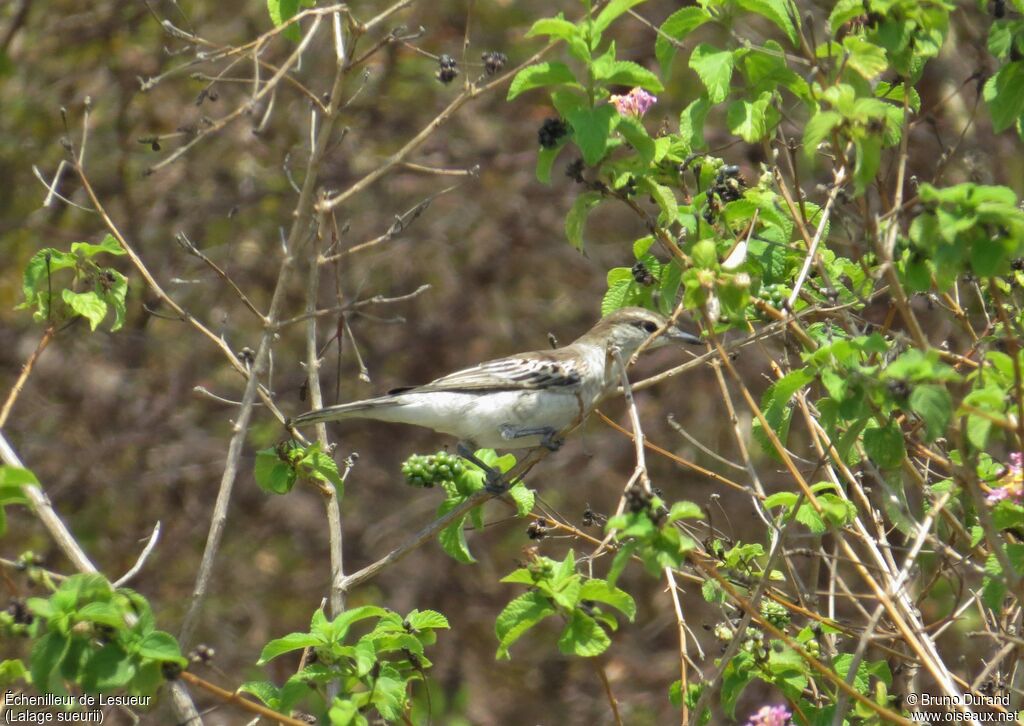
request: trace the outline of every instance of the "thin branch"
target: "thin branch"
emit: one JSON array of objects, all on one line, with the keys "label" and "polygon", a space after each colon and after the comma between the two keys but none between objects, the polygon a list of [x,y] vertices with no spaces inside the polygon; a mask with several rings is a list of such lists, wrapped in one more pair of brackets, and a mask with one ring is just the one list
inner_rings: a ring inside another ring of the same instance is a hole
[{"label": "thin branch", "polygon": [[[41,487],[35,484],[23,484],[21,488],[28,499],[31,510],[39,519],[60,548],[79,572],[86,573],[97,573],[97,569],[55,511]],[[8,466],[19,468],[26,468],[1,431],[0,432],[0,459]]]},{"label": "thin branch", "polygon": [[161,522],[158,520],[147,542],[135,563],[122,577],[112,583],[114,588],[118,588],[123,586],[132,579],[140,572],[146,561],[158,543],[161,531]]}]

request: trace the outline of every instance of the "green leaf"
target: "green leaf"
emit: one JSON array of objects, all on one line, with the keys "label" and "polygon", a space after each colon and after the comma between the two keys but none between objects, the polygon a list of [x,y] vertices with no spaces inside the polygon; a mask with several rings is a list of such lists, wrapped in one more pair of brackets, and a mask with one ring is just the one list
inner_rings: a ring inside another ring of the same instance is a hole
[{"label": "green leaf", "polygon": [[992,120],[993,130],[998,133],[1015,124],[1024,112],[1024,61],[1015,61],[1007,64],[1000,69],[998,73],[986,82],[983,91],[983,96],[989,109]]},{"label": "green leaf", "polygon": [[660,219],[665,225],[670,224],[677,220],[679,215],[679,208],[678,203],[672,189],[667,186],[656,183],[651,177],[645,176],[640,179],[640,187],[650,195],[658,205],[661,213]]},{"label": "green leaf", "polygon": [[925,426],[926,440],[930,442],[943,435],[952,417],[952,401],[950,393],[945,386],[930,384],[915,386],[909,397],[910,408],[921,418]]},{"label": "green leaf", "polygon": [[466,564],[471,564],[476,562],[469,549],[465,534],[465,523],[466,517],[460,517],[443,529],[438,536],[438,540],[443,550],[456,561]]},{"label": "green leaf", "polygon": [[110,602],[96,601],[87,603],[77,611],[77,617],[80,621],[91,622],[108,626],[115,629],[122,629],[126,628],[125,615],[120,608]]},{"label": "green leaf", "polygon": [[701,97],[690,103],[681,113],[679,123],[681,137],[688,145],[687,152],[703,147],[705,143],[703,132],[704,123],[712,104],[711,100],[705,97]]},{"label": "green leaf", "polygon": [[544,184],[550,185],[552,169],[554,162],[564,147],[567,140],[564,136],[555,147],[549,148],[541,147],[538,153],[535,174],[538,181]]},{"label": "green leaf", "polygon": [[607,632],[599,625],[595,619],[578,610],[574,610],[558,641],[560,651],[565,654],[572,654],[584,657],[594,657],[604,652],[609,646],[611,642]]},{"label": "green leaf", "polygon": [[813,158],[817,152],[818,145],[831,135],[832,131],[843,121],[843,117],[838,113],[833,111],[819,111],[807,121],[804,129],[803,144],[803,149],[808,158]]},{"label": "green leaf", "polygon": [[632,116],[620,118],[617,129],[622,135],[637,152],[644,164],[649,164],[653,159],[656,151],[655,142],[649,135],[640,120]]},{"label": "green leaf", "polygon": [[544,62],[525,67],[517,73],[510,84],[506,100],[512,100],[526,91],[540,87],[567,84],[577,85],[575,76],[569,67],[563,63],[557,62]]},{"label": "green leaf", "polygon": [[704,519],[704,514],[699,505],[693,502],[687,501],[677,501],[671,506],[668,518],[668,522],[673,522],[683,519]]},{"label": "green leaf", "polygon": [[633,7],[642,3],[645,0],[611,0],[601,11],[593,23],[593,28],[596,33],[601,33],[609,27],[612,22]]},{"label": "green leaf", "polygon": [[574,141],[579,148],[587,165],[592,166],[596,164],[605,156],[611,135],[621,118],[613,105],[607,104],[593,109],[581,108],[569,111],[566,118],[574,130]]},{"label": "green leaf", "polygon": [[660,26],[655,45],[655,54],[663,74],[667,77],[669,72],[672,61],[676,55],[677,47],[669,38],[673,39],[678,42],[682,41],[691,32],[705,23],[711,20],[711,16],[704,8],[695,6],[683,8],[672,13]]},{"label": "green leaf", "polygon": [[288,652],[322,645],[323,641],[318,637],[312,634],[295,632],[280,638],[269,641],[264,647],[256,664],[262,665]]},{"label": "green leaf", "polygon": [[787,36],[793,45],[797,45],[799,41],[798,29],[793,21],[799,22],[799,17],[793,5],[783,0],[738,0],[738,5],[750,11],[761,15],[777,25]]},{"label": "green leaf", "polygon": [[634,600],[629,594],[601,579],[590,579],[583,582],[580,592],[580,601],[590,600],[605,603],[615,608],[624,614],[630,621],[634,620],[636,613],[636,605]]},{"label": "green leaf", "polygon": [[863,439],[866,452],[879,467],[884,469],[895,468],[901,464],[906,455],[905,445],[902,433],[896,423],[890,423],[885,427],[865,430]]},{"label": "green leaf", "polygon": [[564,19],[561,13],[555,18],[543,18],[535,22],[525,37],[546,36],[563,40],[567,43],[571,54],[583,62],[588,63],[590,59],[590,50],[578,26]]},{"label": "green leaf", "polygon": [[749,143],[759,142],[767,133],[766,118],[766,111],[771,99],[771,93],[765,93],[757,100],[753,102],[742,99],[734,101],[729,105],[726,118],[728,127],[732,133],[739,136]]},{"label": "green leaf", "polygon": [[277,448],[271,447],[257,452],[254,470],[254,477],[258,486],[266,492],[276,494],[287,494],[293,487],[297,479],[297,474],[290,462],[282,460],[281,456]]},{"label": "green leaf", "polygon": [[886,53],[884,49],[855,35],[850,35],[843,39],[843,47],[847,54],[847,65],[860,74],[869,81],[881,74],[888,68],[888,63]]},{"label": "green leaf", "polygon": [[610,287],[602,298],[601,309],[601,313],[602,317],[609,315],[612,312],[626,306],[633,283],[629,280],[616,283]]},{"label": "green leaf", "polygon": [[110,328],[111,332],[115,332],[122,327],[126,316],[126,299],[128,286],[127,279],[123,274],[111,268],[105,268],[101,272],[107,282],[97,283],[97,293],[101,299],[114,309],[115,317],[114,321]]},{"label": "green leaf", "polygon": [[143,657],[161,661],[167,661],[178,662],[182,665],[187,665],[187,661],[182,657],[179,644],[171,634],[161,631],[152,631],[145,636],[138,647],[139,654]]},{"label": "green leaf", "polygon": [[591,209],[601,201],[602,197],[598,192],[589,191],[577,196],[566,218],[565,225],[565,231],[567,239],[573,247],[582,252],[584,248],[584,240],[583,235],[586,219]]},{"label": "green leaf", "polygon": [[136,675],[137,669],[127,653],[117,643],[108,643],[90,655],[86,664],[85,675],[82,680],[82,685],[89,690],[108,691],[125,687],[132,679]]},{"label": "green leaf", "polygon": [[631,61],[615,60],[607,64],[594,63],[595,79],[610,85],[623,85],[633,87],[640,87],[653,93],[659,93],[665,89],[657,75],[640,65]]},{"label": "green leaf", "polygon": [[268,681],[249,681],[242,684],[238,687],[238,692],[250,694],[269,707],[274,708],[277,704],[280,689],[274,684]]},{"label": "green leaf", "polygon": [[495,632],[499,641],[496,657],[509,659],[509,647],[528,630],[542,620],[556,612],[546,597],[535,591],[525,593],[511,601],[498,616],[495,626]]},{"label": "green leaf", "polygon": [[70,645],[70,639],[56,632],[52,631],[36,640],[32,648],[30,658],[30,672],[34,689],[40,692],[62,694],[66,692],[59,676],[59,668]]},{"label": "green leaf", "polygon": [[446,629],[450,628],[449,622],[443,614],[433,610],[415,610],[408,614],[406,619],[412,627],[418,630],[433,629]]},{"label": "green leaf", "polygon": [[881,153],[882,139],[877,136],[869,136],[855,141],[856,159],[854,173],[855,193],[859,195],[872,183],[878,170],[881,159]]},{"label": "green leaf", "polygon": [[[267,0],[267,6],[270,17],[275,27],[279,27],[296,14],[299,6],[299,0]],[[294,24],[284,31],[283,35],[290,40],[297,42],[301,39],[301,34],[296,24]]]},{"label": "green leaf", "polygon": [[508,496],[512,499],[516,507],[518,516],[523,517],[530,513],[533,509],[535,501],[535,494],[534,490],[527,488],[523,483],[518,483],[507,490]]},{"label": "green leaf", "polygon": [[70,251],[72,255],[87,258],[92,258],[98,254],[105,253],[121,256],[126,254],[126,252],[112,235],[108,233],[100,243],[94,244],[83,242],[76,242],[71,244]]},{"label": "green leaf", "polygon": [[690,56],[689,65],[697,74],[707,89],[709,98],[713,104],[723,101],[728,94],[734,63],[732,51],[721,51],[705,42],[696,47]]},{"label": "green leaf", "polygon": [[102,322],[108,311],[108,306],[97,293],[92,291],[80,293],[74,292],[65,288],[62,292],[62,299],[75,314],[83,316],[89,321],[91,330],[95,331],[96,327]]}]

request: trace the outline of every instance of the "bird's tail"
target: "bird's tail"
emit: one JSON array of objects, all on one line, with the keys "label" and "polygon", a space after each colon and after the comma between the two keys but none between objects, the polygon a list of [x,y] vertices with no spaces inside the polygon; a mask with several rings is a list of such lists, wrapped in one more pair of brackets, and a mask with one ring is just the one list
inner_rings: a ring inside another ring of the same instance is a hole
[{"label": "bird's tail", "polygon": [[307,412],[295,418],[292,422],[298,426],[306,426],[323,422],[355,418],[382,420],[386,421],[391,419],[390,413],[403,404],[400,396],[385,395],[380,397],[353,402],[335,405]]}]

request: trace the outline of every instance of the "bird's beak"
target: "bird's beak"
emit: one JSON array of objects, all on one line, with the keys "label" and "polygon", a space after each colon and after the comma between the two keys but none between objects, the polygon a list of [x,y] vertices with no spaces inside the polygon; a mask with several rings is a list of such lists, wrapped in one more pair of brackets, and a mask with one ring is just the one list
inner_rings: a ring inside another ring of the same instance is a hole
[{"label": "bird's beak", "polygon": [[670,326],[665,331],[662,337],[680,343],[685,343],[697,345],[703,345],[704,341],[697,336],[683,331],[676,327]]}]

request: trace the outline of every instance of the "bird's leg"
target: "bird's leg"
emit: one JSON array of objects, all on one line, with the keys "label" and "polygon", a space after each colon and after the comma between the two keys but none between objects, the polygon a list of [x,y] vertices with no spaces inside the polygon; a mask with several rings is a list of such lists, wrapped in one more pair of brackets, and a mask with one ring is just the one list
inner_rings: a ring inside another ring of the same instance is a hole
[{"label": "bird's leg", "polygon": [[519,428],[506,424],[500,427],[499,432],[504,439],[509,440],[531,436],[542,436],[540,444],[552,452],[559,450],[564,442],[562,438],[558,436],[559,431],[551,427],[523,427]]},{"label": "bird's leg", "polygon": [[508,484],[503,480],[503,473],[489,466],[480,460],[473,452],[473,448],[465,442],[459,441],[456,447],[457,454],[462,458],[476,465],[485,472],[485,487],[488,492],[495,494],[502,494],[509,488]]}]

